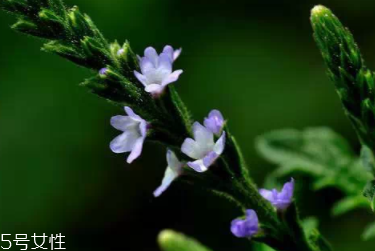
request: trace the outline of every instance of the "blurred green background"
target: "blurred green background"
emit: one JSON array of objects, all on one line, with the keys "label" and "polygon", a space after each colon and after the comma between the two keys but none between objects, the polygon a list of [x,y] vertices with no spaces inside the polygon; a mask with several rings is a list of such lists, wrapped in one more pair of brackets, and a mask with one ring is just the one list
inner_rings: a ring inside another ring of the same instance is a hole
[{"label": "blurred green background", "polygon": [[[89,72],[55,56],[40,52],[41,41],[15,33],[8,28],[15,19],[0,12],[0,234],[54,234],[61,233],[65,236],[65,247],[70,250],[107,250],[151,251],[158,250],[155,241],[157,233],[163,228],[172,228],[193,236],[217,251],[251,250],[249,243],[232,236],[229,230],[230,221],[241,214],[226,202],[177,183],[157,201],[152,196],[152,191],[159,185],[166,166],[164,150],[159,146],[148,144],[142,157],[130,166],[126,164],[124,155],[115,155],[109,150],[108,143],[119,133],[109,125],[110,117],[124,112],[89,93],[77,84],[90,75]],[[370,67],[375,68],[375,1],[359,0],[306,0],[270,1],[258,0],[105,0],[66,0],[67,5],[78,5],[82,11],[90,15],[108,39],[122,41],[129,39],[135,51],[140,55],[144,48],[151,45],[161,50],[166,43],[184,49],[176,67],[185,71],[176,86],[198,121],[214,108],[220,109],[229,120],[230,126],[242,147],[253,177],[261,185],[265,176],[275,168],[261,159],[255,152],[254,140],[257,135],[270,130],[288,127],[329,126],[346,137],[358,149],[356,137],[343,113],[332,84],[326,76],[323,62],[312,38],[309,20],[310,9],[317,4],[324,4],[331,8],[353,32]],[[335,191],[323,191],[307,199],[308,203],[300,209],[305,216],[316,215],[321,218],[321,230],[338,251],[373,250],[375,242],[360,242],[360,236],[365,226],[375,218],[370,212],[359,211],[331,220],[328,210],[341,195]],[[17,246],[12,250],[19,250],[23,246]]]}]

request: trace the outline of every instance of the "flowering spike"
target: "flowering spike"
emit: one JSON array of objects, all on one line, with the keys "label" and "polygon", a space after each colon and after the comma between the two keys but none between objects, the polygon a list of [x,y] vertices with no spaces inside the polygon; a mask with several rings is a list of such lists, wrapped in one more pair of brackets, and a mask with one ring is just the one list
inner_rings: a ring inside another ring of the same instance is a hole
[{"label": "flowering spike", "polygon": [[134,71],[136,78],[145,86],[145,91],[151,93],[155,96],[159,96],[163,91],[165,87],[171,83],[176,82],[183,71],[179,70],[172,72],[173,59],[170,53],[166,53],[164,52],[158,55],[155,49],[151,47],[147,47],[144,53],[145,57],[139,58],[140,62],[141,73]]},{"label": "flowering spike", "polygon": [[285,210],[292,202],[294,190],[294,179],[292,178],[290,182],[285,183],[280,193],[276,189],[268,190],[264,189],[260,189],[259,192],[263,198],[267,200],[275,207],[279,210]]},{"label": "flowering spike", "polygon": [[188,138],[184,141],[181,147],[181,151],[188,156],[197,160],[192,162],[187,162],[188,166],[198,172],[204,172],[208,170],[208,169],[222,153],[225,147],[226,134],[224,132],[216,143],[214,141],[213,133],[208,129],[200,124],[199,122],[194,122],[193,129],[194,139]]},{"label": "flowering spike", "polygon": [[224,124],[224,119],[220,111],[218,110],[212,110],[209,114],[207,118],[205,118],[204,123],[205,127],[211,131],[213,133],[218,136],[219,136],[223,128]]},{"label": "flowering spike", "polygon": [[161,185],[154,191],[154,195],[155,197],[159,197],[171,184],[182,172],[184,163],[179,161],[177,157],[173,151],[169,150],[167,152],[167,161],[168,165]]},{"label": "flowering spike", "polygon": [[147,135],[147,122],[138,115],[134,113],[130,107],[125,107],[125,110],[128,116],[123,116],[119,115],[111,118],[111,125],[118,130],[123,131],[123,133],[114,139],[110,144],[111,150],[115,153],[120,153],[131,152],[127,160],[129,164],[139,157],[142,151],[144,141]]},{"label": "flowering spike", "polygon": [[231,231],[236,237],[241,238],[250,238],[259,232],[259,222],[258,217],[255,211],[250,209],[246,211],[246,219],[244,220],[240,219],[236,219],[232,221],[231,226]]}]

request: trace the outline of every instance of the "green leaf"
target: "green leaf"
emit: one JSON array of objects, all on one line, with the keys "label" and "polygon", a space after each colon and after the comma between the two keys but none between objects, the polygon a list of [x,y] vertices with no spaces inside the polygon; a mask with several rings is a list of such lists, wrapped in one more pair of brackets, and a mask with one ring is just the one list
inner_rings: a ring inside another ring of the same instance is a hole
[{"label": "green leaf", "polygon": [[362,236],[362,239],[367,241],[368,240],[375,238],[375,222],[371,224],[365,229],[365,230]]},{"label": "green leaf", "polygon": [[368,208],[368,200],[367,200],[362,196],[354,196],[352,197],[346,197],[343,199],[337,202],[332,209],[332,215],[336,216],[340,216],[351,211],[355,209],[362,208]]},{"label": "green leaf", "polygon": [[159,234],[158,241],[160,248],[164,251],[210,251],[210,249],[204,246],[197,241],[189,237],[171,230],[164,230]]},{"label": "green leaf", "polygon": [[368,182],[364,190],[363,194],[370,202],[372,210],[375,211],[375,180]]},{"label": "green leaf", "polygon": [[290,129],[278,130],[265,134],[257,139],[256,143],[256,147],[261,155],[266,159],[271,162],[280,166],[268,179],[271,182],[276,179],[283,179],[298,175],[308,176],[313,178],[314,189],[319,190],[328,187],[335,187],[341,190],[347,195],[356,196],[360,195],[363,188],[367,182],[371,177],[364,169],[358,158],[354,154],[346,140],[328,128],[308,128],[302,131]]}]

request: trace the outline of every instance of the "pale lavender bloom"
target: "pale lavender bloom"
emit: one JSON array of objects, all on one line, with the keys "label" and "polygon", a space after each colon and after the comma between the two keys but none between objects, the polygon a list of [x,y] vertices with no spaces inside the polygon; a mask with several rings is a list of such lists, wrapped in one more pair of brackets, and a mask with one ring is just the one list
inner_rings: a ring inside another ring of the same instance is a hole
[{"label": "pale lavender bloom", "polygon": [[218,136],[221,132],[223,128],[224,124],[224,119],[220,111],[218,110],[212,110],[209,114],[207,118],[205,118],[204,123],[205,127]]},{"label": "pale lavender bloom", "polygon": [[231,226],[231,231],[236,237],[241,238],[251,238],[251,237],[259,232],[259,222],[258,217],[255,211],[253,210],[246,210],[246,219],[242,220],[243,219],[237,219],[232,221]]},{"label": "pale lavender bloom", "polygon": [[137,78],[145,87],[146,92],[152,93],[155,97],[162,93],[165,87],[169,84],[177,81],[180,75],[184,71],[180,70],[172,71],[172,66],[174,58],[179,55],[176,53],[171,54],[170,48],[165,50],[168,52],[164,52],[158,55],[155,49],[149,46],[144,52],[145,56],[140,58],[140,63],[141,73],[134,71],[134,73]]},{"label": "pale lavender bloom", "polygon": [[170,58],[173,63],[180,55],[182,51],[182,49],[181,48],[176,50],[175,50],[170,46],[168,45],[164,47],[163,52],[164,53],[166,53]]},{"label": "pale lavender bloom", "polygon": [[193,131],[194,139],[188,138],[184,141],[181,147],[181,151],[188,156],[196,160],[196,161],[186,163],[197,172],[203,172],[207,171],[209,166],[213,164],[216,160],[222,153],[224,151],[226,135],[224,131],[221,136],[215,144],[214,140],[214,136],[212,132],[208,129],[200,124],[199,122],[195,122],[193,126]]},{"label": "pale lavender bloom", "polygon": [[125,49],[123,48],[119,49],[117,52],[117,56],[121,56],[125,51]]},{"label": "pale lavender bloom", "polygon": [[292,178],[290,182],[285,183],[280,193],[276,189],[268,190],[264,189],[260,189],[259,192],[263,198],[264,197],[267,200],[275,207],[279,210],[285,210],[292,202],[294,190],[294,179]]},{"label": "pale lavender bloom", "polygon": [[130,107],[125,107],[125,111],[128,116],[122,116],[120,115],[112,117],[110,122],[112,126],[118,130],[123,131],[123,133],[114,139],[110,144],[111,150],[115,153],[120,153],[131,152],[128,158],[127,157],[127,162],[130,163],[140,156],[147,133],[147,122],[138,115],[134,113]]},{"label": "pale lavender bloom", "polygon": [[101,76],[105,76],[108,70],[108,68],[102,68],[101,70],[100,68],[99,75]]},{"label": "pale lavender bloom", "polygon": [[184,163],[179,161],[179,160],[173,151],[169,150],[167,152],[167,161],[168,165],[161,185],[154,191],[154,195],[155,197],[159,197],[172,183],[176,178],[182,174]]}]

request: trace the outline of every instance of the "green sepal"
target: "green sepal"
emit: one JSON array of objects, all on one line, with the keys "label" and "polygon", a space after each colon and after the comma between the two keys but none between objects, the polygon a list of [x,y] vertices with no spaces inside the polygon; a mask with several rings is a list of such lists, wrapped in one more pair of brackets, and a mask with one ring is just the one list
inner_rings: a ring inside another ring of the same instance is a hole
[{"label": "green sepal", "polygon": [[174,114],[181,118],[177,120],[183,122],[183,127],[186,132],[191,133],[192,119],[190,111],[188,109],[180,97],[174,85],[169,85],[168,88],[168,92],[166,95],[168,96],[168,100],[169,102],[169,98],[172,103],[170,107],[168,103],[168,108],[171,109],[172,107]]},{"label": "green sepal", "polygon": [[120,64],[120,66],[125,76],[129,77],[128,78],[138,82],[134,75],[134,71],[140,71],[139,62],[139,61],[136,55],[132,50],[128,41],[127,40],[119,50],[122,49],[122,53],[118,54],[117,55],[117,50],[115,55],[118,59]]},{"label": "green sepal", "polygon": [[81,37],[88,36],[93,38],[94,34],[83,14],[80,12],[78,6],[74,6],[69,10],[67,14],[68,20],[69,25],[71,26],[74,33],[76,37]]},{"label": "green sepal", "polygon": [[62,0],[43,0],[49,3],[48,4],[55,13],[59,16],[65,19],[66,15],[66,8]]},{"label": "green sepal", "polygon": [[367,171],[371,172],[374,176],[375,178],[375,158],[373,153],[371,149],[366,146],[363,146],[361,150],[361,157],[362,165],[364,166]]},{"label": "green sepal", "polygon": [[109,56],[108,51],[97,39],[90,37],[86,36],[82,39],[81,43],[83,48],[86,53],[88,62],[90,62],[92,68],[97,69],[99,69],[98,70],[102,68],[106,65],[110,65],[112,62],[110,55]]},{"label": "green sepal", "polygon": [[196,240],[180,233],[170,230],[165,230],[160,233],[158,237],[158,241],[159,245],[162,250],[163,251],[211,251],[211,250],[200,243]]},{"label": "green sepal", "polygon": [[60,17],[50,10],[46,9],[42,9],[39,13],[39,17],[41,21],[41,24],[44,25],[48,26],[51,31],[51,33],[56,34],[56,39],[60,38],[65,36],[65,26],[64,19],[63,21]]},{"label": "green sepal", "polygon": [[76,47],[74,47],[68,44],[62,44],[61,42],[57,41],[53,41],[43,45],[42,50],[46,52],[55,54],[60,56],[81,66],[91,68],[91,64],[90,63],[82,52],[77,50]]}]

